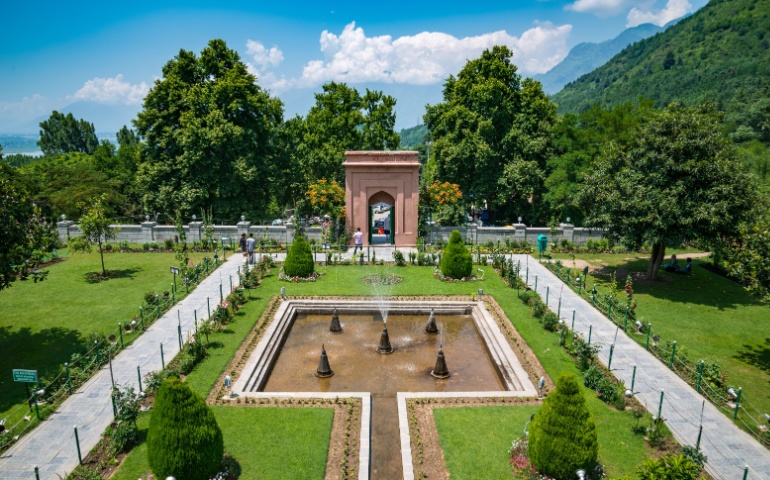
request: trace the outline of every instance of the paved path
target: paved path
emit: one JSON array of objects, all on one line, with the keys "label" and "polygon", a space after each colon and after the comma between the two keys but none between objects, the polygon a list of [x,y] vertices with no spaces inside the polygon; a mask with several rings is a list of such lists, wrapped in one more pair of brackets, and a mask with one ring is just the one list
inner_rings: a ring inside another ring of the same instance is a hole
[{"label": "paved path", "polygon": [[[109,367],[106,366],[63,403],[58,410],[0,457],[0,476],[3,480],[34,479],[34,467],[38,466],[42,480],[64,478],[78,466],[78,456],[73,428],[77,426],[81,450],[83,457],[96,445],[105,429],[114,420],[110,396],[112,384]],[[184,338],[194,329],[194,310],[199,320],[208,318],[207,297],[211,298],[211,309],[219,303],[221,284],[224,296],[228,295],[231,274],[234,287],[238,284],[237,268],[243,263],[243,256],[233,255],[206,279],[192,292],[153,324],[127,348],[114,358],[112,364],[115,383],[124,386],[138,387],[137,365],[141,370],[142,376],[152,371],[161,369],[160,345],[163,344],[165,360],[169,361],[179,352],[178,325],[181,325]]]},{"label": "paved path", "polygon": [[[698,435],[702,405],[704,398],[644,348],[631,339],[614,324],[574,292],[533,257],[524,255],[513,255],[514,262],[521,262],[522,278],[526,277],[528,264],[528,283],[533,288],[537,277],[537,292],[545,299],[546,289],[550,288],[549,307],[552,311],[557,312],[561,292],[561,317],[571,327],[573,309],[575,313],[575,331],[587,338],[590,324],[592,342],[600,342],[602,347],[599,353],[600,360],[607,366],[610,347],[617,333],[611,366],[613,373],[630,388],[633,366],[637,366],[634,386],[635,396],[653,415],[657,415],[663,390],[662,416],[678,442],[683,445],[695,445]],[[770,479],[770,452],[759,444],[754,438],[734,425],[731,420],[706,400],[703,418],[703,432],[700,449],[709,457],[705,468],[715,479],[738,480],[743,478],[744,470],[748,465],[748,479],[765,480]]]}]

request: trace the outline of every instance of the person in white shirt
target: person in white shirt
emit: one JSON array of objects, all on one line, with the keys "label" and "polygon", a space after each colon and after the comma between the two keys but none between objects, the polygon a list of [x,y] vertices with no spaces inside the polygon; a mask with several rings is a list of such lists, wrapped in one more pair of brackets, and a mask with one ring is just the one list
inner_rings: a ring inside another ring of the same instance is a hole
[{"label": "person in white shirt", "polygon": [[357,230],[353,235],[355,245],[353,255],[355,255],[359,248],[360,248],[363,253],[363,249],[362,247],[363,239],[363,234],[361,231],[360,226]]}]

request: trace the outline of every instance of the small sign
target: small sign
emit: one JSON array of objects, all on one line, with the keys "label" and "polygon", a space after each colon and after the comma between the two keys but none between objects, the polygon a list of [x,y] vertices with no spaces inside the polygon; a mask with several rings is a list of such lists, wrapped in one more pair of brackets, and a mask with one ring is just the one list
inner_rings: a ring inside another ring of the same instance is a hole
[{"label": "small sign", "polygon": [[171,273],[175,275],[179,274],[180,272],[179,268],[177,267],[171,266],[170,269]]},{"label": "small sign", "polygon": [[13,381],[17,382],[34,383],[38,383],[38,374],[37,370],[13,369]]}]

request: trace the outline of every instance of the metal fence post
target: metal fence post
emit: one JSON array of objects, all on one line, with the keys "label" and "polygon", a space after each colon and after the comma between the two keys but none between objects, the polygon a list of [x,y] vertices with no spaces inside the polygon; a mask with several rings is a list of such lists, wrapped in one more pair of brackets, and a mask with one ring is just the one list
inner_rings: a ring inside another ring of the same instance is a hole
[{"label": "metal fence post", "polygon": [[704,360],[701,360],[701,361],[698,368],[698,377],[696,385],[696,392],[700,393],[700,388],[701,384],[704,365]]},{"label": "metal fence post", "polygon": [[611,371],[611,365],[614,348],[614,344],[611,344],[610,347],[608,364],[607,369],[608,367],[608,371]]},{"label": "metal fence post", "polygon": [[163,345],[164,344],[160,343],[160,350],[162,365],[162,369],[165,369],[165,363],[164,356]]},{"label": "metal fence post", "polygon": [[592,330],[592,325],[589,325],[589,331],[587,344],[588,342],[589,346],[591,342]]},{"label": "metal fence post", "polygon": [[210,299],[211,298],[207,297],[207,304],[208,318],[211,318],[210,305]]},{"label": "metal fence post", "polygon": [[672,346],[672,351],[670,360],[669,364],[669,368],[672,369],[673,369],[674,362],[676,349],[676,345],[677,345],[676,341],[673,341]]},{"label": "metal fence post", "polygon": [[69,394],[71,395],[72,393],[71,381],[69,364],[65,361],[66,378],[66,382]]},{"label": "metal fence post", "polygon": [[648,351],[650,350],[649,345],[651,330],[651,323],[648,323],[647,329],[646,344],[646,350]]},{"label": "metal fence post", "polygon": [[122,323],[119,323],[119,335],[121,347],[122,350],[124,348],[123,333]]},{"label": "metal fence post", "polygon": [[626,309],[624,321],[624,332],[627,332],[627,323],[629,315],[629,307],[626,307]]},{"label": "metal fence post", "polygon": [[76,424],[74,427],[74,432],[77,450],[79,462],[82,466],[82,458],[80,446],[78,432]]},{"label": "metal fence post", "polygon": [[142,384],[140,367],[141,366],[137,365],[137,372],[138,380],[139,392],[141,392],[143,391]]},{"label": "metal fence post", "polygon": [[575,325],[575,320],[576,310],[573,309],[572,320],[572,325],[571,329],[574,333]]},{"label": "metal fence post", "polygon": [[738,411],[740,407],[740,402],[742,394],[742,387],[739,387],[738,389],[733,416],[734,421],[737,418]]},{"label": "metal fence post", "polygon": [[662,410],[664,395],[664,391],[662,388],[661,392],[659,405],[658,412],[658,417],[657,415],[658,420],[662,420]]}]

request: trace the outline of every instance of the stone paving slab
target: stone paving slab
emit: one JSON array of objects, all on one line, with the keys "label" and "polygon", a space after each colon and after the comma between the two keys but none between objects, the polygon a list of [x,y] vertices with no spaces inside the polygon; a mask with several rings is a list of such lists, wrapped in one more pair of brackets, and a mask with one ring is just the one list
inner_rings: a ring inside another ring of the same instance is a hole
[{"label": "stone paving slab", "polygon": [[635,396],[653,415],[657,415],[663,393],[661,415],[679,443],[683,445],[695,445],[701,420],[701,411],[703,407],[703,432],[700,449],[709,457],[705,468],[715,479],[741,479],[747,466],[749,480],[770,480],[770,452],[750,435],[739,428],[712,404],[699,394],[675,373],[669,369],[642,346],[638,344],[590,304],[580,297],[533,257],[525,255],[511,255],[514,263],[522,262],[521,276],[525,279],[528,265],[528,284],[533,288],[537,277],[537,292],[545,301],[546,289],[550,290],[548,307],[556,313],[561,299],[560,317],[571,327],[573,309],[575,313],[575,331],[586,339],[591,325],[591,341],[602,343],[598,357],[604,365],[608,364],[610,345],[615,344],[611,365],[613,374],[630,388],[633,366],[637,366],[634,387]]},{"label": "stone paving slab", "polygon": [[[39,466],[41,480],[64,478],[79,465],[75,441],[74,427],[77,426],[82,456],[86,455],[98,442],[104,430],[113,420],[112,404],[110,396],[112,385],[109,366],[105,366],[60,406],[58,410],[31,432],[23,437],[0,458],[0,479],[35,479],[34,467]],[[233,255],[208,277],[184,299],[156,321],[128,347],[119,353],[112,361],[112,369],[116,385],[138,388],[138,365],[142,376],[161,368],[160,344],[163,344],[165,361],[170,361],[179,351],[178,326],[182,327],[184,341],[195,328],[195,311],[199,321],[208,318],[207,297],[213,310],[219,302],[221,284],[225,297],[229,291],[231,275],[234,287],[238,285],[238,269],[243,263],[243,256]]]}]

